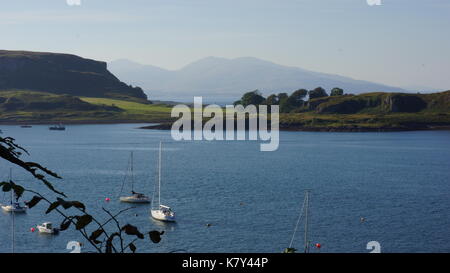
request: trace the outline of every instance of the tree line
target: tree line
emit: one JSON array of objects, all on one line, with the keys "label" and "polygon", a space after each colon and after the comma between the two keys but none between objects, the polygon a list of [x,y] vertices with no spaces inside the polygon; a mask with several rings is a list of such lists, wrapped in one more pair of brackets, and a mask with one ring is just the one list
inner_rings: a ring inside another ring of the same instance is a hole
[{"label": "tree line", "polygon": [[279,105],[281,113],[287,113],[297,108],[305,106],[307,102],[307,96],[309,100],[319,98],[331,96],[340,96],[344,95],[344,90],[338,87],[332,88],[329,95],[323,87],[318,87],[311,90],[299,89],[290,94],[286,93],[271,94],[266,99],[259,90],[256,90],[245,93],[240,100],[234,102],[234,105],[241,105],[245,106],[250,105]]}]

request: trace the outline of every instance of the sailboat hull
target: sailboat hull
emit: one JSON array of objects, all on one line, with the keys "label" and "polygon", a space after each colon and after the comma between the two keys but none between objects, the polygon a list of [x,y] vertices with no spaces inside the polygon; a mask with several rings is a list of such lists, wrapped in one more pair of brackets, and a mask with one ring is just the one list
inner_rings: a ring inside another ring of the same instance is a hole
[{"label": "sailboat hull", "polygon": [[129,197],[120,197],[120,201],[122,202],[129,203],[150,203],[150,198],[146,197],[140,197],[140,198],[132,196],[127,196]]},{"label": "sailboat hull", "polygon": [[39,225],[37,226],[39,233],[44,234],[55,234],[55,235],[59,233],[59,230],[57,229],[51,228],[53,229],[49,229]]},{"label": "sailboat hull", "polygon": [[172,215],[169,215],[161,210],[151,210],[151,215],[153,219],[166,222],[175,222],[175,215],[171,214]]},{"label": "sailboat hull", "polygon": [[23,213],[26,212],[26,208],[24,207],[16,207],[9,205],[5,205],[7,206],[1,206],[4,211],[7,212]]}]

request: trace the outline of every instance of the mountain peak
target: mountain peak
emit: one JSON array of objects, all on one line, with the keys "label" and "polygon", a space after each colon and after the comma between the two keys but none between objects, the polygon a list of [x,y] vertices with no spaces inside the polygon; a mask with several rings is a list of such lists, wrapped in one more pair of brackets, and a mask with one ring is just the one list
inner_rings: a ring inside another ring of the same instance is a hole
[{"label": "mountain peak", "polygon": [[352,79],[348,77],[310,71],[297,67],[284,66],[273,62],[249,56],[230,59],[219,57],[210,56],[198,60],[187,65],[178,70],[161,72],[157,73],[146,67],[131,73],[119,65],[111,65],[111,69],[114,73],[132,83],[143,87],[151,92],[152,96],[162,96],[166,99],[176,99],[181,96],[186,97],[197,95],[212,97],[222,96],[237,98],[245,91],[258,89],[264,94],[276,92],[285,92],[289,93],[300,88],[311,89],[321,86],[328,91],[335,87],[343,88],[348,93],[359,93],[376,91],[397,92],[403,92],[403,89],[370,82]]},{"label": "mountain peak", "polygon": [[208,57],[202,58],[196,61],[190,63],[181,68],[180,70],[191,69],[189,68],[195,67],[199,68],[200,67],[208,67],[212,66],[221,65],[230,61],[229,59],[219,57],[209,56]]}]

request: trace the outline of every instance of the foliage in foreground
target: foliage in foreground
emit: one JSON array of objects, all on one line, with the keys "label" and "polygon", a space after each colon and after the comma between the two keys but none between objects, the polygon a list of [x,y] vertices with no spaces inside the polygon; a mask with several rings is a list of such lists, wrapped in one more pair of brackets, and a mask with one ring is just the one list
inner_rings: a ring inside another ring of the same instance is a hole
[{"label": "foliage in foreground", "polygon": [[[66,193],[58,191],[48,179],[48,177],[62,179],[59,175],[35,162],[27,162],[20,159],[21,155],[28,152],[16,143],[14,139],[10,137],[0,137],[0,158],[18,166],[34,176],[36,180],[42,183],[57,196],[52,202],[49,198],[38,192],[18,184],[12,180],[0,182],[0,187],[3,192],[8,192],[13,191],[17,198],[20,198],[26,191],[35,195],[26,205],[31,209],[41,202],[47,203],[48,207],[45,213],[57,212],[63,219],[59,227],[60,231],[64,231],[73,226],[98,253],[117,253],[134,252],[137,250],[136,241],[140,240],[145,238],[144,234],[140,232],[138,228],[130,224],[121,224],[118,219],[118,216],[131,208],[126,209],[114,214],[106,209],[102,208],[103,212],[107,214],[109,218],[102,222],[96,219],[82,202],[68,200]],[[150,240],[154,243],[159,243],[164,232],[153,230],[147,233]],[[108,230],[107,225],[112,222],[115,227],[113,230]],[[77,213],[72,214],[73,210]]]}]

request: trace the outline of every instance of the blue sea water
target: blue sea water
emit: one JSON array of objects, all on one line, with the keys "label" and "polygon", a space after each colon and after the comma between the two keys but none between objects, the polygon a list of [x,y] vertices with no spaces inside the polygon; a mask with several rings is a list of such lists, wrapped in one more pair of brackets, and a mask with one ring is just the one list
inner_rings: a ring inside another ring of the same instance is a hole
[{"label": "blue sea water", "polygon": [[[379,241],[382,252],[450,252],[450,131],[367,133],[280,132],[280,148],[275,152],[261,152],[257,141],[209,141],[173,142],[168,131],[136,129],[139,124],[121,124],[117,125],[69,125],[66,131],[49,131],[46,125],[26,129],[15,126],[1,126],[4,136],[11,136],[31,154],[23,159],[38,162],[61,175],[63,180],[51,179],[55,186],[66,193],[73,200],[81,200],[87,204],[89,212],[103,219],[102,207],[115,212],[131,206],[117,201],[126,170],[130,151],[134,151],[136,188],[152,196],[155,181],[159,141],[163,140],[162,181],[162,201],[173,207],[177,214],[177,224],[163,224],[149,218],[149,205],[139,205],[120,216],[121,222],[137,225],[142,232],[154,229],[166,231],[160,244],[153,244],[147,239],[138,241],[138,252],[166,252],[177,251],[200,252],[280,252],[288,246],[303,202],[305,189],[311,189],[309,233],[311,244],[321,243],[321,250],[312,247],[311,252],[369,252],[366,246],[369,241]],[[62,217],[54,213],[45,214],[48,205],[41,203],[23,215],[15,214],[15,252],[68,252],[67,243],[73,240],[84,242],[79,233],[72,228],[56,236],[47,236],[30,232],[30,228],[48,220],[59,226]],[[0,252],[11,252],[12,216],[0,211]],[[13,166],[13,178],[29,188],[47,193],[46,188],[25,172]],[[0,160],[0,179],[7,179],[11,164]],[[293,247],[303,249],[303,226],[299,227]],[[9,202],[9,195],[0,193],[0,202]],[[86,243],[81,251],[93,251]],[[26,193],[23,200],[31,200],[32,194]]]}]

